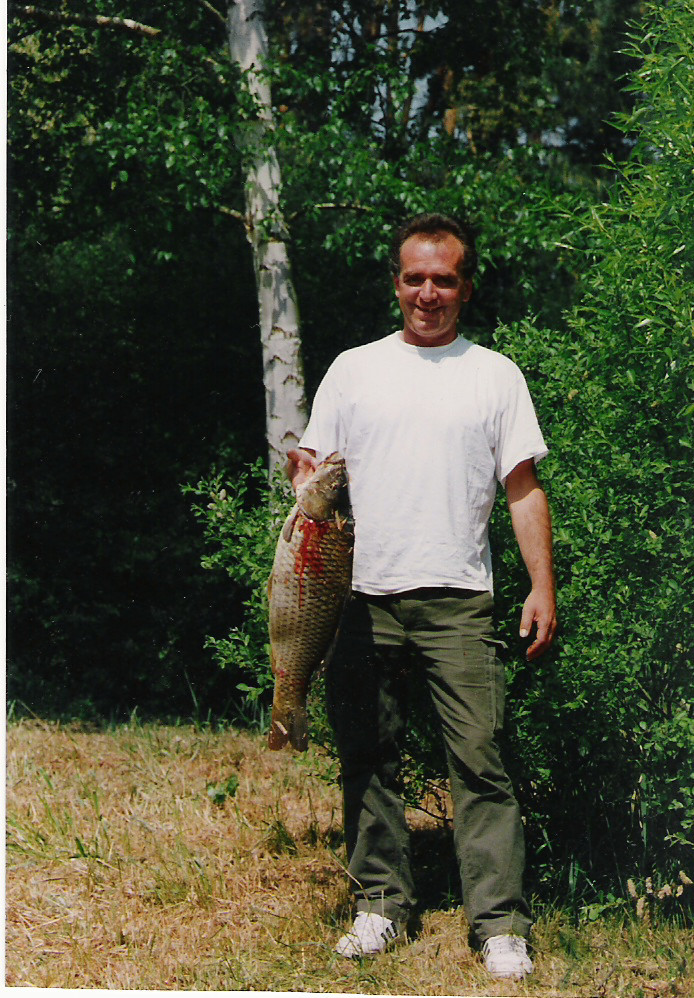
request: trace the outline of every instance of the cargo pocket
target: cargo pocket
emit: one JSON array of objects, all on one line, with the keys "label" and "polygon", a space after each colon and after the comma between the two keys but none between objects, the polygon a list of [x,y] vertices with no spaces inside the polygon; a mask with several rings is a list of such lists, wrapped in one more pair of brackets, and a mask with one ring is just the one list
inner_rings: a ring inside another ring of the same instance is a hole
[{"label": "cargo pocket", "polygon": [[484,637],[484,643],[490,701],[490,714],[493,731],[497,732],[503,729],[505,701],[505,669],[502,658],[499,653],[507,650],[508,646],[501,640]]}]

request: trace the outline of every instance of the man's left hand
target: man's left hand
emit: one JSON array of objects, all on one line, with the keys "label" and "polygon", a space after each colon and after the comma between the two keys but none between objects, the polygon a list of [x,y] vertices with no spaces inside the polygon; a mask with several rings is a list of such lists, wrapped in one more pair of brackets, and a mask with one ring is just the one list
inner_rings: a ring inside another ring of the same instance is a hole
[{"label": "man's left hand", "polygon": [[543,654],[551,645],[557,630],[556,603],[553,589],[538,589],[534,588],[525,601],[521,617],[520,628],[520,634],[522,638],[528,637],[535,627],[534,641],[528,648],[526,652],[527,659],[531,661]]},{"label": "man's left hand", "polygon": [[550,647],[557,629],[555,588],[552,561],[552,542],[551,519],[547,498],[538,481],[533,460],[529,459],[518,464],[507,477],[506,484],[508,503],[514,531],[531,580],[532,588],[523,608],[520,626],[520,637],[528,637],[534,631],[534,640],[525,653],[529,660],[534,660]]}]

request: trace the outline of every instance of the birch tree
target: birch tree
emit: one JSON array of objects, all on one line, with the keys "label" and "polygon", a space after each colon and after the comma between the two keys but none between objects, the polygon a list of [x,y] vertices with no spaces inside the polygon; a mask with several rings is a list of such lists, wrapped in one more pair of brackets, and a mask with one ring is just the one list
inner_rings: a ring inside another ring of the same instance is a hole
[{"label": "birch tree", "polygon": [[[281,174],[273,142],[273,123],[270,88],[262,68],[268,53],[268,38],[258,0],[229,0],[226,22],[209,3],[204,5],[211,15],[225,26],[231,59],[239,67],[246,94],[255,110],[236,130],[236,141],[243,158],[245,173],[244,183],[245,209],[243,213],[221,207],[226,215],[242,219],[252,250],[256,281],[265,396],[266,430],[270,472],[282,461],[287,450],[298,442],[306,423],[306,404],[298,311],[287,250],[288,235],[279,201]],[[16,5],[12,11],[22,18],[50,24],[109,30],[128,35],[166,41],[168,36],[162,29],[118,16],[104,16]],[[215,60],[202,58],[210,71],[215,72]]]},{"label": "birch tree", "polygon": [[263,71],[263,62],[268,52],[268,41],[258,0],[231,0],[228,9],[229,46],[232,58],[242,72],[245,83],[258,111],[256,119],[239,128],[237,135],[245,160],[246,232],[252,248],[257,289],[266,409],[266,422],[270,472],[282,461],[287,450],[298,442],[306,423],[306,404],[298,311],[287,248],[287,231],[279,200],[281,181],[280,167],[272,141],[273,124],[270,88]]}]

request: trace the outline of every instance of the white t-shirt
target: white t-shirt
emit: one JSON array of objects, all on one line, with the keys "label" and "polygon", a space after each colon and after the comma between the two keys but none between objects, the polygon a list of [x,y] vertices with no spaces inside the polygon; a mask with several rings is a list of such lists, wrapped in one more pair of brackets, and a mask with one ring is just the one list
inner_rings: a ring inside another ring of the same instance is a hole
[{"label": "white t-shirt", "polygon": [[355,526],[353,589],[370,594],[384,594],[422,587],[451,587],[493,592],[488,523],[498,485],[521,461],[532,458],[538,461],[548,453],[522,373],[510,359],[460,337],[442,347],[419,347],[405,343],[400,332],[340,354],[328,370],[316,394],[311,417],[299,445],[315,450],[319,459],[338,450],[346,460]]}]

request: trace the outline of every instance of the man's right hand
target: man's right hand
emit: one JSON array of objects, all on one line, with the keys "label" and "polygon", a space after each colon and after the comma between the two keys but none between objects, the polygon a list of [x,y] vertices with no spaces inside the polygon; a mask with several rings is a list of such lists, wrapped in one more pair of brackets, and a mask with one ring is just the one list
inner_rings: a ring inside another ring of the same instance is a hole
[{"label": "man's right hand", "polygon": [[291,482],[294,491],[312,476],[319,463],[316,458],[315,452],[299,448],[288,450],[287,455],[289,459],[286,468],[286,473]]}]

